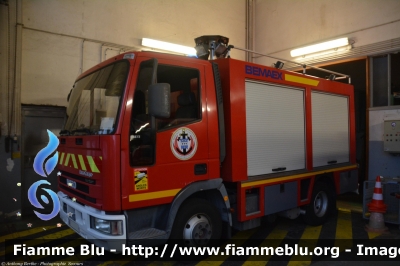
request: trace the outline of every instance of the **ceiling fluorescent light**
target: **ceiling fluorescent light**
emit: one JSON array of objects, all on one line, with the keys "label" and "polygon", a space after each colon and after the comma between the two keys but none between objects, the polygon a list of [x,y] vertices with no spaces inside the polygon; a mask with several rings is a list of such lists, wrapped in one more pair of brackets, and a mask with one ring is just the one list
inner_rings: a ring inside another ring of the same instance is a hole
[{"label": "ceiling fluorescent light", "polygon": [[146,38],[142,38],[142,45],[147,47],[151,47],[151,48],[169,51],[176,53],[194,56],[196,55],[196,51],[195,48],[180,45],[161,41]]},{"label": "ceiling fluorescent light", "polygon": [[313,45],[296,49],[292,50],[290,53],[292,57],[296,57],[319,52],[327,50],[332,50],[340,47],[347,46],[349,45],[349,41],[348,38],[342,38],[338,39]]},{"label": "ceiling fluorescent light", "polygon": [[341,54],[346,51],[350,50],[352,47],[353,46],[349,44],[349,45],[332,49],[326,50],[319,52],[303,55],[296,58],[296,60],[303,60],[318,59],[323,57],[330,56],[333,54]]}]

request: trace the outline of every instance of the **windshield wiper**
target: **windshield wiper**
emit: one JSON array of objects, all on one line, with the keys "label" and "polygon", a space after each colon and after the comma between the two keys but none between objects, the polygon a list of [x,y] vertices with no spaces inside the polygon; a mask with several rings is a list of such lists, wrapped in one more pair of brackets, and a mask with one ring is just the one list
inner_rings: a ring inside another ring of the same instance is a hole
[{"label": "windshield wiper", "polygon": [[65,130],[61,130],[59,133],[60,136],[68,136],[72,133],[68,130],[64,129]]},{"label": "windshield wiper", "polygon": [[93,133],[87,128],[79,128],[81,129],[76,129],[70,132],[72,133],[70,134],[81,133],[77,135],[85,135],[83,134],[89,135]]}]

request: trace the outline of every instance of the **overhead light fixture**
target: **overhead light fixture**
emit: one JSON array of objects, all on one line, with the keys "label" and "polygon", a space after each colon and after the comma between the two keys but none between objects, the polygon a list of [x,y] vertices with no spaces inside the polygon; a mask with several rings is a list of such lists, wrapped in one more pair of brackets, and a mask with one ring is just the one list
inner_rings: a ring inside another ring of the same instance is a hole
[{"label": "overhead light fixture", "polygon": [[350,46],[349,39],[347,38],[341,38],[339,39],[338,39],[313,45],[308,46],[292,50],[290,53],[292,57],[296,57],[303,56],[309,54],[316,53],[328,50],[332,50],[332,53],[336,49],[341,47]]},{"label": "overhead light fixture", "polygon": [[185,46],[166,42],[150,39],[146,38],[142,38],[142,45],[148,47],[172,52],[182,54],[193,56],[197,55],[196,54],[196,50],[192,47]]}]

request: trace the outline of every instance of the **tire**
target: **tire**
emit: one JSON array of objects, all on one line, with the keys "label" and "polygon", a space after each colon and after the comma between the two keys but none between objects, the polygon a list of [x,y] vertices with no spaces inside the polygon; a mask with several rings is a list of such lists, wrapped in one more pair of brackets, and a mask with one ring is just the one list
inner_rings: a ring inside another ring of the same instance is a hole
[{"label": "tire", "polygon": [[331,215],[335,205],[335,198],[334,194],[331,188],[325,183],[319,182],[314,185],[314,187],[311,200],[309,205],[307,205],[305,209],[305,213],[303,217],[304,220],[307,224],[315,226],[320,225],[326,222],[330,215]]},{"label": "tire", "polygon": [[206,200],[202,199],[190,199],[183,204],[177,214],[171,233],[170,239],[177,240],[183,244],[189,246],[204,246],[208,244],[211,239],[220,239],[221,235],[221,228],[222,222],[218,210]]}]

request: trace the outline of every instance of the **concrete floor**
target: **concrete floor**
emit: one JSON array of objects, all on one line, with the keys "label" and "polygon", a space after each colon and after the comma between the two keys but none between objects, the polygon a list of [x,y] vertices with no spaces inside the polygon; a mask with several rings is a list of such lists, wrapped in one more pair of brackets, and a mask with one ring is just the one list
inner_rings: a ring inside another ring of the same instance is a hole
[{"label": "concrete floor", "polygon": [[[258,238],[263,239],[278,226],[280,230],[287,229],[286,239],[290,239],[299,240],[304,239],[305,235],[310,236],[310,232],[314,230],[320,230],[319,239],[334,238],[336,233],[336,239],[341,238],[338,236],[347,236],[344,233],[352,231],[352,239],[362,238],[390,240],[394,239],[400,241],[400,230],[398,225],[391,224],[387,224],[389,230],[384,234],[375,234],[365,232],[365,226],[369,222],[362,217],[363,209],[363,200],[362,196],[354,193],[348,193],[337,197],[337,205],[338,211],[336,215],[320,228],[306,226],[302,219],[292,220],[280,217],[276,223],[272,225],[263,225],[262,227],[241,232],[234,232],[233,236],[240,235],[247,239]],[[21,216],[0,223],[0,240],[6,235],[18,232],[17,236],[34,233],[43,236],[48,234],[68,229],[57,216],[49,221],[43,221],[35,216],[25,217]],[[372,261],[293,261],[288,262],[269,261],[267,265],[288,265],[286,264],[309,265],[350,265],[362,266],[371,265],[399,265],[399,258],[395,261],[386,261],[382,262]],[[231,261],[228,257],[227,260],[220,263],[224,265],[242,265],[247,263]],[[166,260],[164,263],[170,264],[181,265],[180,261],[169,263]],[[86,261],[84,265],[98,265],[93,262]],[[126,265],[136,265],[139,261],[133,262],[129,261]],[[195,265],[200,262],[191,262],[186,265]],[[342,235],[337,233],[338,230],[343,230]],[[62,224],[61,228],[57,228],[57,224]],[[71,230],[72,236],[77,235]],[[211,261],[211,264],[215,264],[215,261]],[[148,265],[144,261],[142,265]]]},{"label": "concrete floor", "polygon": [[337,197],[337,208],[346,209],[357,212],[362,213],[363,211],[363,197],[361,194],[351,193],[346,193]]}]

